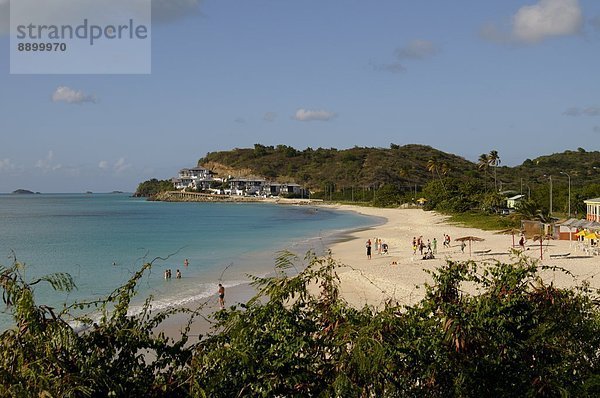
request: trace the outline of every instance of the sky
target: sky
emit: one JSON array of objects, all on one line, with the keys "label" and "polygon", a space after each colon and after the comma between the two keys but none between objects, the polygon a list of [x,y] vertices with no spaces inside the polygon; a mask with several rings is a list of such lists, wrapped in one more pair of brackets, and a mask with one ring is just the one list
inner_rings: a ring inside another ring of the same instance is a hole
[{"label": "sky", "polygon": [[497,149],[502,165],[515,166],[527,159],[580,147],[590,151],[599,149],[600,133],[600,2],[596,0],[463,0],[455,1],[361,0],[154,0],[152,11],[151,73],[137,75],[69,74],[30,75],[10,74],[10,53],[8,0],[0,0],[0,193],[22,188],[41,192],[134,191],[138,183],[150,178],[166,179],[175,176],[181,168],[194,166],[208,152],[264,145],[289,145],[298,149],[317,148],[388,147],[392,144],[423,144],[476,161],[480,154]]}]

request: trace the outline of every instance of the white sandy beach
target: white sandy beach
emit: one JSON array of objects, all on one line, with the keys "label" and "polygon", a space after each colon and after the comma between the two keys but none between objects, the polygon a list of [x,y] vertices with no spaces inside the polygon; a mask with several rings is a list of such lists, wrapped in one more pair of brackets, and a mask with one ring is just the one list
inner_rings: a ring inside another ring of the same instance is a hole
[{"label": "white sandy beach", "polygon": [[[513,243],[512,235],[504,235],[478,229],[447,224],[445,216],[419,209],[384,209],[341,205],[335,208],[386,218],[387,222],[380,226],[353,233],[350,240],[334,244],[331,248],[333,256],[348,267],[339,272],[341,283],[341,294],[352,306],[361,307],[365,304],[379,308],[386,300],[392,300],[401,304],[412,304],[423,297],[424,290],[416,287],[430,281],[430,276],[423,270],[432,270],[445,264],[447,259],[458,260],[493,261],[494,259],[505,262],[511,261],[510,250]],[[589,279],[591,286],[600,288],[600,277],[595,277],[600,271],[600,257],[592,257],[577,249],[577,242],[553,240],[543,242],[543,257],[542,264],[563,267],[576,275],[577,280],[558,272],[554,273],[548,272],[543,274],[544,281],[548,283],[552,282],[559,286],[569,286]],[[413,237],[422,236],[424,241],[438,239],[436,259],[424,260],[417,250],[417,256],[413,255],[412,244]],[[368,239],[373,240],[379,238],[389,245],[389,255],[380,255],[373,249],[372,260],[367,260],[365,244]],[[453,239],[466,236],[475,236],[485,239],[481,242],[472,242],[472,256],[469,256],[469,243],[462,254],[460,244]],[[540,243],[529,240],[526,245],[525,255],[540,259]],[[442,245],[444,233],[451,236],[451,246],[446,248]],[[556,258],[555,255],[562,255],[570,253],[567,258]],[[519,236],[515,236],[515,243],[518,247]],[[398,265],[390,265],[395,261]]]},{"label": "white sandy beach", "polygon": [[[511,261],[510,249],[513,243],[513,236],[499,234],[489,231],[452,225],[446,222],[446,217],[439,214],[418,209],[388,209],[341,205],[331,206],[323,205],[337,210],[352,211],[371,216],[381,217],[388,220],[381,225],[351,233],[348,239],[330,246],[334,259],[347,266],[338,271],[341,282],[340,291],[343,298],[356,309],[368,305],[378,309],[388,300],[402,304],[414,304],[423,297],[424,289],[416,287],[432,280],[426,270],[433,270],[445,264],[447,259],[486,262],[497,260],[505,262]],[[542,264],[562,267],[575,274],[576,280],[562,273],[546,271],[543,275],[545,283],[552,282],[559,286],[572,286],[588,279],[592,287],[600,288],[600,257],[592,257],[576,248],[578,242],[559,241],[544,241]],[[424,241],[437,239],[437,252],[435,259],[423,260],[418,251],[413,256],[412,239],[421,235]],[[249,285],[242,285],[227,290],[226,299],[227,306],[247,301],[255,293]],[[378,254],[373,244],[372,260],[367,259],[365,244],[367,240],[379,238],[389,246],[389,254]],[[160,329],[175,337],[185,325],[186,316],[178,316],[167,321]],[[472,242],[470,256],[468,242],[463,254],[460,243],[454,240],[464,236],[473,236],[484,238],[483,242]],[[540,259],[540,243],[528,240],[525,254],[536,259]],[[206,321],[198,320],[192,328],[191,335],[205,334],[210,328]],[[218,310],[217,296],[206,299],[205,315]],[[444,233],[451,236],[451,244],[448,249],[442,245]],[[562,255],[570,253],[567,258],[553,258],[552,255]],[[519,237],[515,236],[514,243],[518,244]],[[196,303],[188,305],[194,309]]]}]

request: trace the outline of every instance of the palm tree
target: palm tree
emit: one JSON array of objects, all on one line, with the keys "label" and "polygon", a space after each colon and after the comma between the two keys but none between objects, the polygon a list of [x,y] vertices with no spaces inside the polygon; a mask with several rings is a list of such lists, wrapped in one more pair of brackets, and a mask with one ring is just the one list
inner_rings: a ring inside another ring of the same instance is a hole
[{"label": "palm tree", "polygon": [[446,189],[440,174],[440,170],[442,167],[445,171],[446,170],[444,174],[446,173],[449,168],[447,164],[445,166],[444,164],[440,165],[436,160],[432,159],[429,159],[427,163],[427,170],[431,172],[432,172],[432,178],[436,177],[435,176],[436,172],[439,178],[444,191],[446,191]]},{"label": "palm tree", "polygon": [[487,171],[489,167],[490,163],[489,158],[487,154],[481,154],[478,160],[478,167],[481,171],[482,168],[484,170],[484,174],[485,186],[487,192]]},{"label": "palm tree", "polygon": [[427,170],[431,172],[432,174],[432,179],[436,178],[435,177],[435,172],[436,172],[438,168],[438,164],[437,163],[434,159],[430,159],[427,163]]},{"label": "palm tree", "polygon": [[443,162],[441,165],[441,174],[445,176],[448,174],[451,169],[448,163],[447,162]]},{"label": "palm tree", "polygon": [[497,193],[497,167],[501,162],[500,158],[497,151],[492,149],[488,155],[488,160],[490,165],[495,167],[494,168],[494,174],[495,190]]}]

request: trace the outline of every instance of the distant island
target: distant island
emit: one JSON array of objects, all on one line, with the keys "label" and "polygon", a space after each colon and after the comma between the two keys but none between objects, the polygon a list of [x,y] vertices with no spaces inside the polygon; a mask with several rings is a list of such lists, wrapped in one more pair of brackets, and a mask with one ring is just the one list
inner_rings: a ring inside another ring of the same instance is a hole
[{"label": "distant island", "polygon": [[18,189],[14,191],[13,190],[12,194],[36,194],[32,191],[23,189]]}]

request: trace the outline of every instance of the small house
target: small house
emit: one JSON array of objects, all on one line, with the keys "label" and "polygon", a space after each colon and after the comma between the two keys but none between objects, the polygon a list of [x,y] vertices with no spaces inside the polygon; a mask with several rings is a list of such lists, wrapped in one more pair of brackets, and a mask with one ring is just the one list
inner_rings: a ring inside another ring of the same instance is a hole
[{"label": "small house", "polygon": [[525,195],[520,194],[507,198],[506,200],[508,209],[514,209],[517,207],[518,203],[522,201],[524,199]]}]

